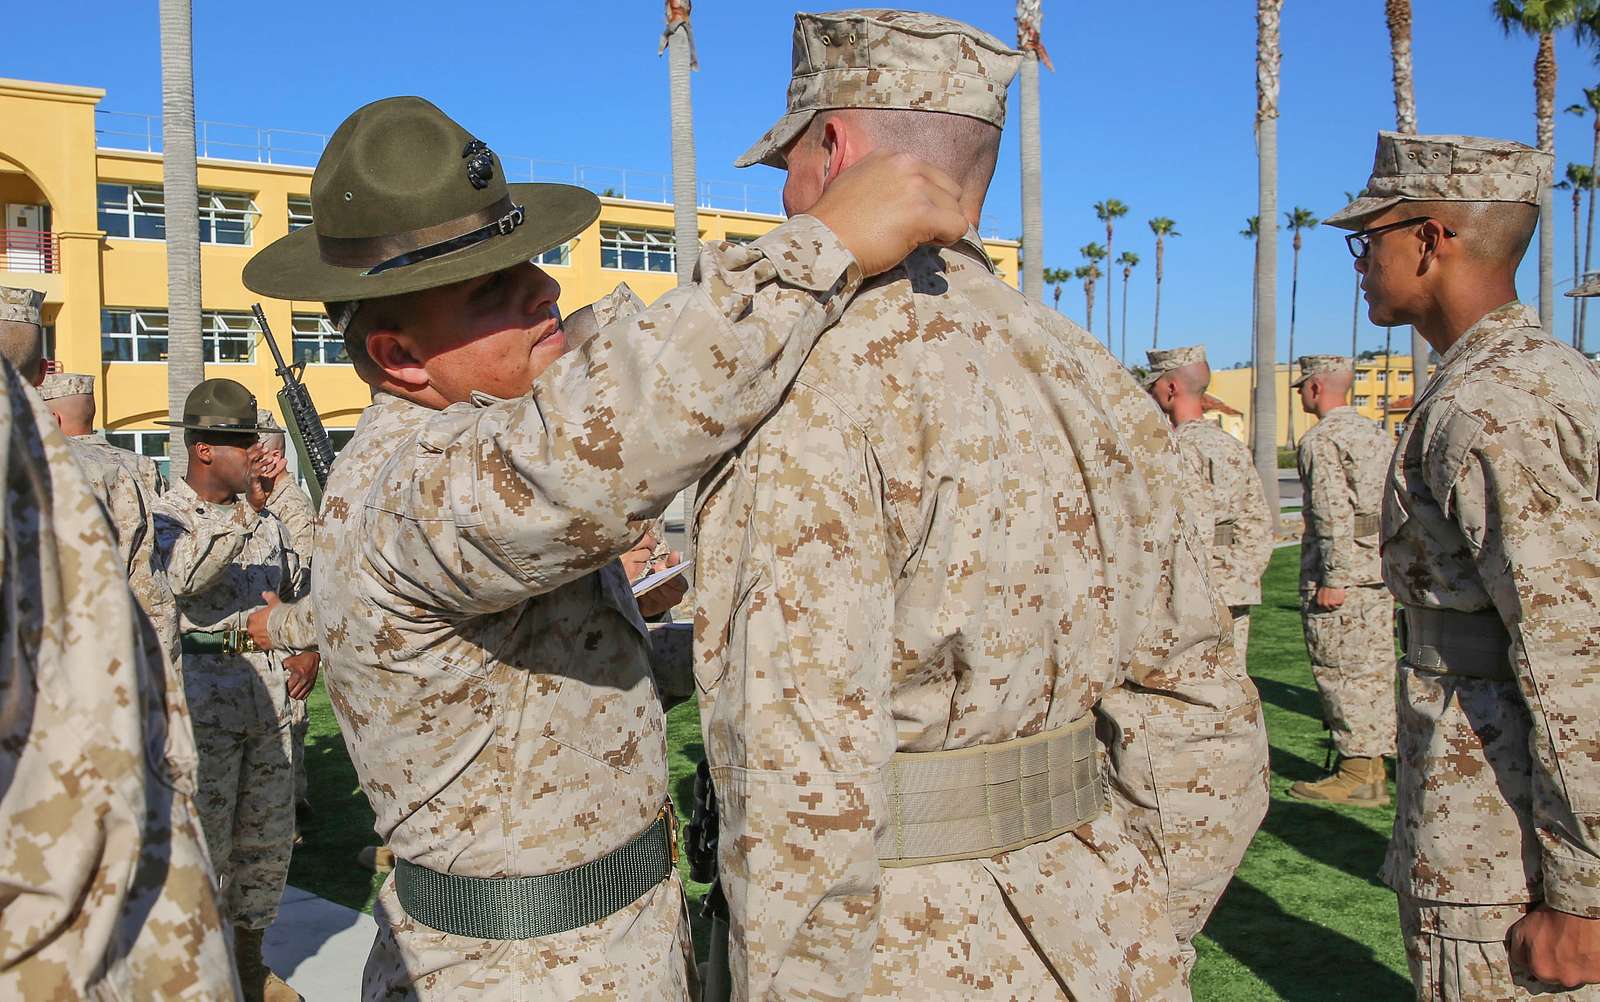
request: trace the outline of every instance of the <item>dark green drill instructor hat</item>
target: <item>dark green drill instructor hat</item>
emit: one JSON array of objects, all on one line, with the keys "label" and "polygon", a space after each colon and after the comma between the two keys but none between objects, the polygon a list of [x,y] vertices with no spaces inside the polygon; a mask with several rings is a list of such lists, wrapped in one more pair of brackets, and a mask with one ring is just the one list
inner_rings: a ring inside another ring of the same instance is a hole
[{"label": "dark green drill instructor hat", "polygon": [[392,97],[366,105],[347,118],[333,134],[314,171],[311,188],[313,223],[277,240],[254,256],[243,272],[244,285],[257,293],[281,299],[332,302],[355,301],[418,291],[462,281],[522,263],[580,233],[598,217],[600,203],[593,193],[575,186],[541,183],[507,184],[499,157],[435,106],[419,97]]},{"label": "dark green drill instructor hat", "polygon": [[154,423],[165,426],[216,433],[256,434],[270,429],[259,426],[256,398],[244,385],[230,379],[214,378],[201,381],[186,397],[182,421],[161,420]]}]

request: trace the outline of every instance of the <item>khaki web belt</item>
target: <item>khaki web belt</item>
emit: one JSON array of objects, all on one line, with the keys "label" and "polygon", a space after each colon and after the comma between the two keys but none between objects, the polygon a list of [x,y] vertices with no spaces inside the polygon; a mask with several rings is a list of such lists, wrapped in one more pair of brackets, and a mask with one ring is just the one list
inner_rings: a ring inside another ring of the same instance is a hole
[{"label": "khaki web belt", "polygon": [[1495,612],[1466,613],[1452,610],[1406,606],[1399,620],[1402,644],[1407,662],[1413,667],[1446,674],[1493,681],[1506,681],[1514,678],[1510,659],[1511,637]]},{"label": "khaki web belt", "polygon": [[180,638],[180,653],[203,655],[220,654],[233,655],[260,651],[246,630],[237,628],[215,631],[193,631],[183,633]]},{"label": "khaki web belt", "polygon": [[1235,525],[1230,523],[1217,524],[1214,528],[1213,545],[1220,546],[1231,546],[1235,540]]},{"label": "khaki web belt", "polygon": [[675,817],[669,802],[650,826],[629,842],[600,858],[557,873],[523,877],[481,878],[445,874],[398,859],[394,873],[397,896],[406,913],[417,922],[441,932],[472,939],[521,940],[557,934],[590,925],[628,906],[670,876],[676,858]]},{"label": "khaki web belt", "polygon": [[1374,536],[1380,532],[1381,524],[1380,514],[1357,514],[1354,518],[1354,536],[1360,538]]},{"label": "khaki web belt", "polygon": [[894,754],[885,775],[890,817],[875,843],[879,860],[884,867],[906,867],[953,860],[987,858],[1056,837],[1096,819],[1107,807],[1092,713],[1059,729],[1001,743],[947,751]]}]

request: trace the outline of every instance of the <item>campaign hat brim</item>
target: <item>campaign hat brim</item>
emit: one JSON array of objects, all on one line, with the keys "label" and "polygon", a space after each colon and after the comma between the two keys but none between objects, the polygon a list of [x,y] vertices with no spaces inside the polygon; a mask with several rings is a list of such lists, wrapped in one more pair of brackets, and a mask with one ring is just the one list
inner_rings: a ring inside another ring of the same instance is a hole
[{"label": "campaign hat brim", "polygon": [[509,233],[491,236],[465,248],[425,260],[371,274],[368,268],[333,265],[322,259],[315,222],[273,242],[248,261],[242,276],[245,286],[258,294],[284,300],[338,302],[386,297],[444,286],[501,270],[525,262],[583,232],[599,217],[600,199],[587,189],[569,185],[542,183],[507,184],[509,201],[523,208],[524,221]]},{"label": "campaign hat brim", "polygon": [[167,427],[208,432],[220,434],[261,434],[278,431],[280,429],[263,427],[253,422],[249,426],[232,424],[227,425],[207,424],[186,420],[182,421],[158,420],[152,423]]}]

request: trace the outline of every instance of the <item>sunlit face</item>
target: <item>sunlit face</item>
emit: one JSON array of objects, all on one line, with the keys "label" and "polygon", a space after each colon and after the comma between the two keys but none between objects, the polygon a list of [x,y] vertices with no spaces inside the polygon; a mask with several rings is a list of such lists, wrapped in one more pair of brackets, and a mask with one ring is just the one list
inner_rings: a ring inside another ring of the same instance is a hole
[{"label": "sunlit face", "polygon": [[1308,413],[1314,413],[1315,405],[1319,395],[1315,379],[1307,379],[1298,386],[1298,393],[1303,412]]},{"label": "sunlit face", "polygon": [[452,403],[469,399],[474,390],[504,399],[526,395],[539,375],[569,348],[556,306],[561,286],[538,266],[528,263],[418,294],[409,308],[405,329],[414,343],[427,345],[431,353],[422,362],[433,388]]},{"label": "sunlit face", "polygon": [[[1370,236],[1367,254],[1355,261],[1355,268],[1362,277],[1360,286],[1369,305],[1369,319],[1375,326],[1391,327],[1414,323],[1423,314],[1424,286],[1420,272],[1423,244],[1418,238],[1417,227],[1404,227]],[[1413,214],[1402,204],[1364,221],[1363,228],[1370,229],[1396,222]]]}]

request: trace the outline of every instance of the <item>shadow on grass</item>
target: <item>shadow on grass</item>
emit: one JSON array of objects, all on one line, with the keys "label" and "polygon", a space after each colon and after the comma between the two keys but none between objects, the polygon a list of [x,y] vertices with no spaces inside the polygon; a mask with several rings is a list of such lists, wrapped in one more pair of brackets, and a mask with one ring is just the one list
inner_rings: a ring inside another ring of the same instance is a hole
[{"label": "shadow on grass", "polygon": [[1244,881],[1235,878],[1206,927],[1206,936],[1287,1002],[1323,1002],[1346,999],[1368,1002],[1399,1002],[1413,998],[1411,983],[1379,960],[1370,945],[1286,911],[1275,898]]},{"label": "shadow on grass", "polygon": [[1344,812],[1364,810],[1360,808],[1337,808],[1283,798],[1274,798],[1261,830],[1275,836],[1298,853],[1389,893],[1377,876],[1387,851],[1388,835]]},{"label": "shadow on grass", "polygon": [[1268,677],[1256,677],[1252,677],[1264,702],[1271,704],[1289,712],[1303,715],[1320,721],[1323,716],[1320,694],[1313,688]]},{"label": "shadow on grass", "polygon": [[373,830],[374,817],[339,732],[325,693],[319,685],[309,701],[310,725],[305,752],[309,797],[316,809],[300,823],[304,842],[293,851],[289,883],[351,908],[368,912],[383,878],[357,865],[356,856],[362,847],[380,842]]}]

